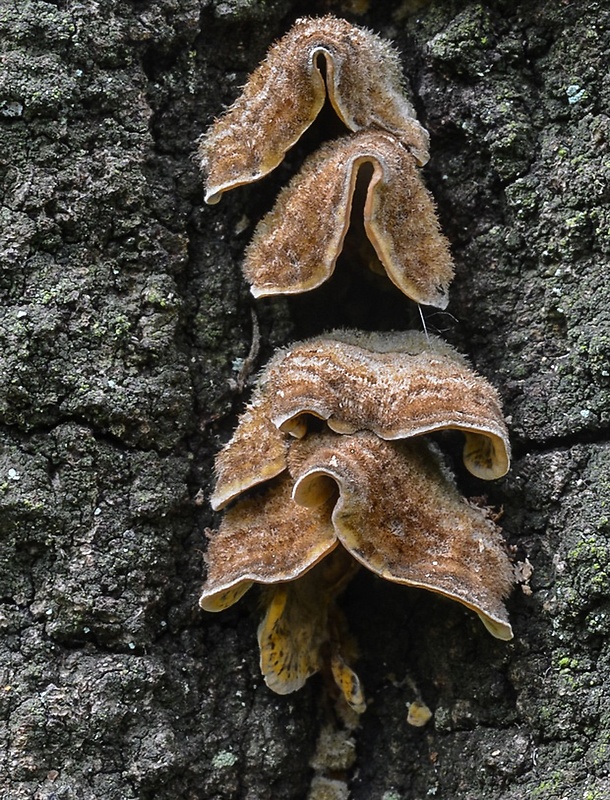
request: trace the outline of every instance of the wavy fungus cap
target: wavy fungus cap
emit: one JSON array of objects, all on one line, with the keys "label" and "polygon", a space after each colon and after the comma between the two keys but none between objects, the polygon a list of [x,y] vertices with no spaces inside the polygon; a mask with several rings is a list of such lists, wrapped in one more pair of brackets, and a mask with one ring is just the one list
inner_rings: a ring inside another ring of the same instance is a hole
[{"label": "wavy fungus cap", "polygon": [[348,229],[357,176],[368,166],[366,199],[364,205],[364,228],[388,276],[401,291],[416,302],[446,308],[448,301],[448,288],[453,276],[453,265],[447,241],[440,230],[432,197],[424,186],[414,158],[392,135],[379,131],[363,131],[327,143],[305,161],[301,170],[281,192],[274,207],[259,223],[245,254],[244,274],[255,297],[301,293],[317,287],[331,277]]},{"label": "wavy fungus cap", "polygon": [[477,613],[488,630],[497,638],[509,640],[512,632],[503,600],[511,588],[514,576],[497,527],[484,511],[463,500],[433,447],[422,439],[405,442],[387,442],[368,432],[343,437],[328,431],[291,442],[288,458],[289,470],[253,496],[240,499],[225,515],[217,532],[209,532],[208,573],[199,604],[206,610],[217,611],[232,605],[255,582],[274,588],[266,596],[266,613],[259,629],[262,671],[268,686],[281,694],[296,690],[322,665],[321,647],[326,641],[336,645],[333,672],[351,706],[360,704],[359,683],[341,655],[348,649],[332,602],[353,575],[355,561],[388,581],[433,591],[457,601]]},{"label": "wavy fungus cap", "polygon": [[225,512],[217,531],[208,531],[209,544],[206,556],[208,567],[207,579],[200,600],[201,607],[208,611],[221,611],[233,605],[254,583],[269,584],[293,580],[316,564],[336,547],[337,541],[330,518],[332,503],[321,504],[315,509],[304,508],[291,501],[292,483],[287,473],[267,485],[257,494],[242,498],[232,507]]},{"label": "wavy fungus cap", "polygon": [[297,503],[313,510],[328,503],[329,498],[338,497],[332,513],[334,532],[344,548],[362,565],[387,580],[436,592],[461,603],[477,613],[490,633],[500,639],[512,639],[512,632],[502,599],[509,594],[513,581],[513,572],[498,528],[482,510],[468,503],[459,493],[449,472],[441,463],[435,449],[424,440],[411,440],[407,442],[386,442],[367,431],[349,436],[334,436],[329,433],[312,435],[293,443],[289,453],[289,470],[294,482],[293,498]]},{"label": "wavy fungus cap", "polygon": [[224,192],[237,186],[258,180],[278,166],[287,151],[313,122],[324,104],[327,95],[338,116],[351,131],[367,128],[377,128],[393,134],[411,151],[421,165],[428,161],[428,134],[416,120],[413,107],[405,96],[399,56],[390,44],[370,31],[329,15],[321,18],[301,18],[269,51],[266,58],[250,76],[239,97],[202,137],[199,148],[202,167],[207,176],[205,202],[215,204]]},{"label": "wavy fungus cap", "polygon": [[368,429],[385,440],[403,439],[446,429],[458,429],[466,435],[463,456],[467,469],[477,477],[489,480],[500,477],[508,471],[510,456],[508,436],[498,395],[488,381],[473,371],[464,357],[436,336],[428,338],[416,332],[368,333],[353,331],[337,331],[300,342],[277,353],[262,372],[250,404],[239,422],[233,437],[216,458],[217,484],[211,499],[213,509],[221,509],[242,492],[286,470],[287,434],[299,438],[305,435],[312,416],[324,420],[332,431],[346,434]]}]

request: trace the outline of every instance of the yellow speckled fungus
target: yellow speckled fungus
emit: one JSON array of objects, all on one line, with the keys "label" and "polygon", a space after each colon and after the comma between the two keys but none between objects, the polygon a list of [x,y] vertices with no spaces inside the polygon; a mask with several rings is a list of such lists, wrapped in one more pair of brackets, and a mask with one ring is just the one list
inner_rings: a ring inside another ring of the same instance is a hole
[{"label": "yellow speckled fungus", "polygon": [[405,96],[399,58],[393,47],[372,32],[331,16],[319,18],[300,18],[284,37],[271,48],[266,58],[250,76],[241,94],[202,138],[199,150],[202,167],[206,175],[206,203],[217,203],[224,192],[237,186],[257,180],[272,171],[282,160],[286,152],[314,121],[328,97],[336,113],[350,131],[372,128],[388,131],[403,143],[422,165],[428,161],[428,134],[415,118],[413,107]]},{"label": "yellow speckled fungus", "polygon": [[317,287],[331,276],[348,228],[356,180],[366,166],[371,167],[364,207],[364,228],[389,278],[406,295],[417,302],[445,308],[448,301],[448,287],[454,273],[447,241],[440,231],[432,197],[424,186],[414,158],[392,135],[378,131],[363,131],[328,143],[307,159],[301,170],[281,192],[274,207],[259,223],[245,256],[244,273],[255,296],[301,293]]}]

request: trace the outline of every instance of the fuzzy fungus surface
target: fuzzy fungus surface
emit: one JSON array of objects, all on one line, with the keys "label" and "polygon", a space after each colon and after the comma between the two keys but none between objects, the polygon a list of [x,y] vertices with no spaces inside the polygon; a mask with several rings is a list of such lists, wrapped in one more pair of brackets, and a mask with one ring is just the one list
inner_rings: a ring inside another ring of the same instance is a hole
[{"label": "fuzzy fungus surface", "polygon": [[250,76],[242,93],[201,139],[199,150],[201,165],[206,175],[205,201],[210,204],[217,203],[224,191],[258,180],[278,166],[287,151],[315,120],[327,97],[342,122],[352,131],[370,128],[385,130],[397,137],[413,154],[420,165],[428,161],[428,134],[415,118],[415,112],[405,93],[399,57],[392,45],[372,32],[329,15],[321,18],[301,18],[269,51],[266,58]]},{"label": "fuzzy fungus surface", "polygon": [[503,601],[512,587],[513,573],[499,529],[486,511],[464,500],[435,448],[422,439],[390,443],[367,431],[347,436],[327,431],[290,442],[287,472],[239,500],[226,513],[217,531],[209,531],[208,574],[199,603],[205,610],[218,611],[235,603],[254,582],[269,587],[264,596],[265,615],[259,630],[262,672],[269,687],[283,694],[300,688],[309,676],[328,665],[350,707],[359,706],[359,690],[351,676],[349,639],[334,602],[359,565],[392,582],[436,592],[457,601],[478,614],[487,629],[498,639],[512,639],[512,631]]},{"label": "fuzzy fungus surface", "polygon": [[471,473],[483,479],[499,478],[507,472],[510,460],[508,435],[498,395],[490,383],[474,372],[464,357],[436,336],[428,338],[416,332],[368,333],[353,331],[337,331],[298,343],[276,354],[261,374],[251,402],[239,422],[233,437],[216,458],[217,483],[210,502],[218,511],[242,492],[286,470],[286,455],[289,437],[304,437],[313,417],[322,420],[334,431],[346,434],[368,429],[384,439],[397,440],[448,429],[456,429],[465,433],[464,462]]},{"label": "fuzzy fungus surface", "polygon": [[300,293],[317,287],[332,275],[349,226],[357,178],[368,165],[371,169],[364,204],[364,229],[388,277],[407,296],[419,303],[446,308],[448,301],[448,288],[453,276],[453,265],[447,241],[440,231],[433,199],[424,185],[414,157],[394,136],[381,131],[361,131],[328,143],[307,159],[302,169],[281,192],[274,207],[260,222],[245,255],[244,272],[255,297]]}]

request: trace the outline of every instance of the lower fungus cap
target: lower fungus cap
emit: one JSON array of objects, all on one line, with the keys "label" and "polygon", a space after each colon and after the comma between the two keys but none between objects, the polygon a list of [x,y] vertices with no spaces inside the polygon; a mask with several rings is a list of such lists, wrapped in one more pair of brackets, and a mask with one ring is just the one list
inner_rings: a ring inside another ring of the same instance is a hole
[{"label": "lower fungus cap", "polygon": [[292,444],[289,454],[289,469],[294,481],[293,499],[313,511],[322,503],[326,506],[333,495],[329,484],[336,484],[332,521],[337,538],[345,549],[362,565],[387,580],[436,592],[459,602],[477,613],[491,634],[505,640],[512,638],[512,631],[503,602],[513,585],[513,573],[499,529],[483,511],[464,500],[434,450],[423,440],[398,443],[384,441],[367,432],[351,436],[313,435]]},{"label": "lower fungus cap", "polygon": [[233,507],[226,511],[217,531],[208,531],[209,543],[206,555],[207,577],[199,602],[204,611],[221,611],[238,601],[253,583],[272,584],[294,580],[310,569],[336,547],[337,541],[330,518],[331,504],[321,505],[313,511],[300,507],[291,500],[292,483],[286,474],[262,488],[258,493],[239,499]]}]

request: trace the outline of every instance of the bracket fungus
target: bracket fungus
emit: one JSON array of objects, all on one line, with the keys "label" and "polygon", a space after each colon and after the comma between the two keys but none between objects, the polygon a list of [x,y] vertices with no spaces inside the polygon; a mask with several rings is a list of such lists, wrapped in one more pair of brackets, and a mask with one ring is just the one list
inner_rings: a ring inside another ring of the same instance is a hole
[{"label": "bracket fungus", "polygon": [[254,582],[269,586],[264,596],[265,614],[258,631],[262,672],[269,687],[281,694],[299,689],[308,677],[328,665],[348,704],[359,711],[365,710],[360,684],[350,665],[356,652],[335,601],[359,565],[392,582],[430,590],[457,601],[477,613],[493,636],[506,640],[513,637],[503,602],[511,587],[514,576],[498,529],[487,513],[462,498],[436,450],[423,439],[388,443],[368,431],[347,436],[327,431],[290,442],[287,470],[251,495],[240,498],[224,516],[217,531],[209,531],[208,573],[199,604],[208,611],[222,610],[237,601]]},{"label": "bracket fungus", "polygon": [[[375,333],[341,330],[299,342],[277,353],[260,374],[250,402],[229,442],[217,456],[213,510],[226,509],[217,530],[208,532],[207,575],[200,599],[201,608],[217,612],[234,604],[256,583],[262,586],[264,614],[258,630],[261,670],[268,686],[280,695],[297,690],[313,673],[324,672],[350,707],[361,714],[366,701],[352,665],[358,653],[336,599],[362,566],[385,580],[442,594],[475,612],[493,636],[507,641],[513,636],[504,603],[515,577],[492,514],[462,498],[436,447],[423,436],[451,428],[464,433],[463,461],[473,475],[488,480],[503,476],[509,468],[510,448],[499,397],[489,382],[472,370],[466,359],[440,339],[413,332]],[[303,292],[320,285],[332,275],[352,218],[358,225],[361,206],[365,233],[390,281],[415,302],[446,308],[453,267],[446,239],[440,231],[433,201],[417,170],[427,162],[429,138],[405,96],[399,58],[392,46],[371,32],[330,16],[299,19],[249,78],[242,93],[201,139],[199,153],[206,180],[205,202],[215,204],[226,190],[258,180],[275,168],[317,116],[327,99],[350,133],[324,145],[308,159],[259,224],[245,254],[244,273],[255,297]]]},{"label": "bracket fungus", "polygon": [[453,275],[453,265],[447,241],[440,230],[432,197],[424,186],[414,158],[392,135],[379,131],[362,131],[325,144],[305,161],[301,170],[280,193],[274,207],[259,223],[245,254],[244,273],[255,297],[304,292],[317,287],[332,275],[348,229],[357,178],[366,166],[372,167],[364,204],[364,228],[389,278],[407,296],[419,303],[446,308],[448,301],[448,287]]},{"label": "bracket fungus", "polygon": [[279,694],[286,694],[301,688],[307,678],[327,665],[350,706],[359,712],[364,710],[362,694],[356,676],[347,663],[355,658],[355,646],[347,633],[345,623],[334,601],[358,569],[357,562],[338,546],[331,519],[333,500],[329,500],[312,509],[298,505],[292,498],[293,483],[287,473],[272,480],[256,494],[243,497],[225,513],[217,531],[207,531],[210,540],[206,556],[208,574],[200,599],[201,608],[208,611],[221,611],[233,605],[257,582],[265,587],[263,601],[265,613],[258,630],[262,673],[268,686]]},{"label": "bracket fungus", "polygon": [[446,429],[459,429],[465,436],[463,455],[465,466],[475,476],[488,480],[500,477],[508,471],[510,457],[508,436],[497,392],[485,379],[474,372],[464,357],[440,339],[415,332],[369,333],[347,330],[334,332],[297,343],[275,355],[261,374],[251,402],[240,421],[231,440],[219,454],[216,461],[217,482],[211,500],[214,510],[220,510],[245,490],[285,470],[289,437],[304,437],[312,418],[322,419],[332,431],[346,434],[366,429],[387,440],[403,439]]},{"label": "bracket fungus", "polygon": [[206,611],[221,611],[231,606],[256,582],[264,584],[293,580],[327,555],[337,544],[330,518],[331,503],[325,508],[322,504],[312,512],[291,501],[292,485],[286,474],[266,484],[259,492],[240,498],[223,516],[218,530],[209,532],[210,539],[207,552],[208,574],[200,604]]},{"label": "bracket fungus", "polygon": [[513,580],[512,570],[496,526],[482,510],[468,503],[458,492],[447,468],[443,466],[436,451],[423,439],[388,443],[368,431],[346,436],[326,432],[294,441],[289,450],[289,472],[294,481],[293,497],[296,503],[312,509],[317,508],[339,493],[331,516],[335,533],[342,545],[361,564],[387,580],[436,592],[458,601],[476,612],[492,635],[501,639],[512,639],[512,632],[502,600],[509,593]]},{"label": "bracket fungus", "polygon": [[199,150],[201,164],[207,178],[205,200],[209,204],[216,204],[224,192],[238,186],[258,180],[278,166],[285,154],[315,120],[327,97],[342,122],[352,131],[370,128],[385,130],[397,137],[422,166],[428,161],[429,135],[416,119],[413,107],[405,95],[399,57],[392,45],[370,31],[329,15],[321,18],[301,18],[269,51],[266,58],[250,76],[241,94],[201,139]]}]

